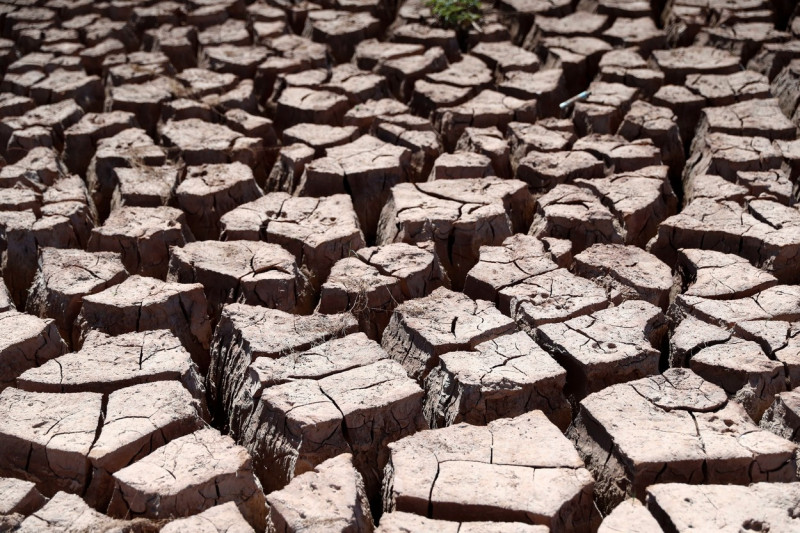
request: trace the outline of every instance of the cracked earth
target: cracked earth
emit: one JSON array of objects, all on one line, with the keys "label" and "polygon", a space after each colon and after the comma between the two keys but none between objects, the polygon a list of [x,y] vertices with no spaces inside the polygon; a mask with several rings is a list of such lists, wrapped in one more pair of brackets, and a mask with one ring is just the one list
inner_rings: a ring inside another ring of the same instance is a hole
[{"label": "cracked earth", "polygon": [[0,0],[0,532],[329,533],[555,533],[800,531],[800,7],[792,0],[499,0],[481,3],[482,17],[472,27],[444,28],[424,0]]}]

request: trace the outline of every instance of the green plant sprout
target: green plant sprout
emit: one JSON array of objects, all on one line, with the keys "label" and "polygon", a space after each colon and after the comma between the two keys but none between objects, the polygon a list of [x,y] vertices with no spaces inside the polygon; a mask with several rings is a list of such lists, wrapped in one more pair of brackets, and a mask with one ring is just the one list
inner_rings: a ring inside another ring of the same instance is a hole
[{"label": "green plant sprout", "polygon": [[433,15],[446,27],[450,27],[456,29],[466,29],[471,26],[477,26],[476,23],[482,18],[481,4],[479,0],[426,0],[426,6],[430,8]]}]

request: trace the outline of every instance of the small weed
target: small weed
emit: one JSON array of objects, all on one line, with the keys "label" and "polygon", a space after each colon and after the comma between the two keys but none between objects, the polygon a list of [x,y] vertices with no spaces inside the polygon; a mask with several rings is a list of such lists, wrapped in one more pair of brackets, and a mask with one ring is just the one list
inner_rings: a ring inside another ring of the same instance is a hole
[{"label": "small weed", "polygon": [[463,30],[467,29],[471,26],[476,26],[476,23],[482,18],[481,3],[479,0],[426,0],[426,6],[430,8],[433,15],[441,22],[443,26]]}]

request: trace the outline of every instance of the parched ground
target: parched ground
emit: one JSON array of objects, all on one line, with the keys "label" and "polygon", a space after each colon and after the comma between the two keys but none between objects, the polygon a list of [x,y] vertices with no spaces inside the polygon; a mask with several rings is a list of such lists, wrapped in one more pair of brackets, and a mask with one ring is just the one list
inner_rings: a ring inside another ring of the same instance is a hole
[{"label": "parched ground", "polygon": [[422,0],[0,0],[0,532],[328,533],[795,532],[800,530],[800,11],[794,0],[500,0],[484,3],[481,21],[457,31],[443,27]]}]

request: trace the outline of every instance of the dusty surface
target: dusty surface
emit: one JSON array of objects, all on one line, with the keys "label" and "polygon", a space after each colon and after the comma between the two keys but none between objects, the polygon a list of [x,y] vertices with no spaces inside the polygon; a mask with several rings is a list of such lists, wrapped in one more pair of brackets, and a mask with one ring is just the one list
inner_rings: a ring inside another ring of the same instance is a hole
[{"label": "dusty surface", "polygon": [[280,245],[292,253],[300,266],[307,270],[312,283],[317,287],[327,278],[334,263],[339,259],[364,246],[365,242],[352,201],[346,194],[336,194],[319,198],[305,197],[291,197],[285,193],[271,193],[255,201],[241,205],[222,217],[222,240],[262,240]]},{"label": "dusty surface", "polygon": [[[391,459],[386,471],[387,479],[384,489],[384,510],[411,512],[447,520],[478,520],[484,518],[546,525],[557,531],[590,531],[599,519],[590,497],[594,483],[575,450],[555,426],[538,410],[516,418],[497,420],[484,427],[460,424],[436,431],[422,432],[391,445]],[[534,446],[533,442],[547,442],[546,446]]]},{"label": "dusty surface", "polygon": [[168,330],[154,330],[110,336],[95,330],[87,336],[81,349],[61,356],[38,367],[30,369],[18,378],[16,386],[28,390],[46,392],[97,392],[108,394],[120,388],[135,384],[168,380],[178,380],[199,400],[205,398],[201,374],[179,339]]},{"label": "dusty surface", "polygon": [[268,307],[290,312],[309,313],[311,295],[306,276],[298,267],[293,255],[280,246],[257,241],[197,241],[180,248],[176,247],[171,249],[170,265],[167,280],[182,283],[202,283],[209,307],[208,315],[216,323],[224,304],[237,302]]},{"label": "dusty surface", "polygon": [[506,0],[481,3],[481,19],[457,29],[441,23],[424,0],[308,2],[225,0],[106,2],[43,0],[0,4],[0,449],[0,531],[324,532],[791,531],[800,529],[797,448],[800,443],[800,11],[790,0]]},{"label": "dusty surface", "polygon": [[319,465],[313,471],[300,475],[282,490],[274,492],[268,496],[270,526],[277,531],[312,531],[328,529],[366,533],[373,531],[374,527],[361,477],[352,464],[352,457],[348,454],[342,454]]},{"label": "dusty surface", "polygon": [[86,499],[96,508],[105,508],[110,500],[113,488],[112,474],[152,452],[157,448],[203,427],[201,404],[178,381],[166,381],[132,386],[111,393],[108,397],[102,429],[89,455],[93,470],[91,483],[87,490]]},{"label": "dusty surface", "polygon": [[99,292],[124,280],[128,274],[119,254],[112,252],[99,252],[91,253],[80,250],[48,248],[40,249],[39,265],[26,304],[26,312],[44,318],[50,318],[54,320],[62,337],[69,343],[73,342],[75,321],[80,310],[84,296]]},{"label": "dusty surface", "polygon": [[[731,531],[737,528],[746,528],[756,523],[761,528],[768,527],[772,530],[784,530],[789,531],[797,527],[798,520],[794,511],[800,486],[796,483],[786,484],[756,483],[746,487],[719,485],[702,488],[670,483],[648,488],[648,508],[661,524],[671,524],[675,531],[686,531],[704,528],[720,531]],[[724,513],[724,518],[720,518],[719,513]]]},{"label": "dusty surface", "polygon": [[8,310],[0,314],[0,324],[4,325],[5,334],[0,349],[0,356],[2,363],[0,375],[0,387],[5,388],[13,385],[16,378],[25,371],[36,367],[48,361],[65,353],[68,349],[58,332],[56,325],[52,320],[48,319],[43,320],[14,310]]},{"label": "dusty surface", "polygon": [[503,333],[514,331],[515,327],[513,321],[499,312],[489,302],[471,299],[463,295],[444,288],[439,288],[426,297],[401,304],[396,311],[383,337],[382,344],[390,356],[402,364],[411,377],[421,381],[437,363],[440,355],[461,349],[474,347],[481,342],[492,339]]},{"label": "dusty surface", "polygon": [[342,258],[334,265],[327,280],[322,286],[317,311],[325,314],[351,312],[358,318],[360,329],[376,340],[380,339],[397,305],[408,299],[423,297],[440,286],[449,286],[449,280],[443,271],[435,254],[414,246],[403,243],[395,243],[387,245],[360,249],[353,257]]},{"label": "dusty surface", "polygon": [[[353,462],[364,479],[367,495],[373,504],[380,501],[381,474],[388,457],[387,444],[425,427],[422,411],[423,391],[407,374],[400,364],[388,358],[386,353],[376,343],[356,334],[297,355],[299,368],[283,368],[262,358],[253,365],[257,373],[261,390],[247,428],[243,428],[245,443],[258,459],[257,467],[259,474],[272,473],[267,490],[280,488],[294,477],[315,467],[327,458],[349,452],[353,453]],[[336,365],[326,364],[322,357],[337,361]]]},{"label": "dusty surface", "polygon": [[472,351],[452,351],[441,356],[438,364],[425,379],[425,415],[432,427],[444,427],[461,422],[483,425],[498,418],[514,417],[535,409],[541,410],[557,425],[563,429],[569,424],[570,410],[562,392],[566,379],[566,372],[541,348],[526,333],[518,332],[501,336],[477,345]]},{"label": "dusty surface", "polygon": [[[580,412],[569,434],[598,480],[597,492],[601,509],[612,509],[629,490],[642,495],[641,489],[657,480],[662,482],[747,484],[757,481],[792,481],[795,475],[794,454],[797,445],[764,430],[759,430],[740,405],[728,401],[723,390],[688,370],[673,369],[664,374],[610,387],[589,396],[581,402]],[[670,432],[669,446],[664,446],[663,432]]]},{"label": "dusty surface", "polygon": [[191,354],[202,371],[206,371],[208,367],[208,350],[211,334],[211,329],[203,287],[197,283],[182,283],[164,282],[151,277],[132,276],[123,282],[93,295],[85,297],[77,322],[83,340],[93,329],[111,335],[167,328],[178,337]]},{"label": "dusty surface", "polygon": [[219,504],[233,501],[252,526],[264,530],[266,507],[260,484],[253,474],[250,456],[244,449],[238,446],[228,437],[221,435],[213,429],[203,429],[172,441],[134,464],[114,473],[114,491],[108,509],[111,515],[122,517],[136,517],[157,518],[193,515]]},{"label": "dusty surface", "polygon": [[2,470],[3,475],[17,477],[35,482],[49,497],[59,490],[81,494],[90,478],[88,455],[93,443],[101,415],[101,395],[94,393],[61,394],[28,392],[8,387],[0,395],[0,401],[8,415],[4,417],[0,431],[6,458]]}]

